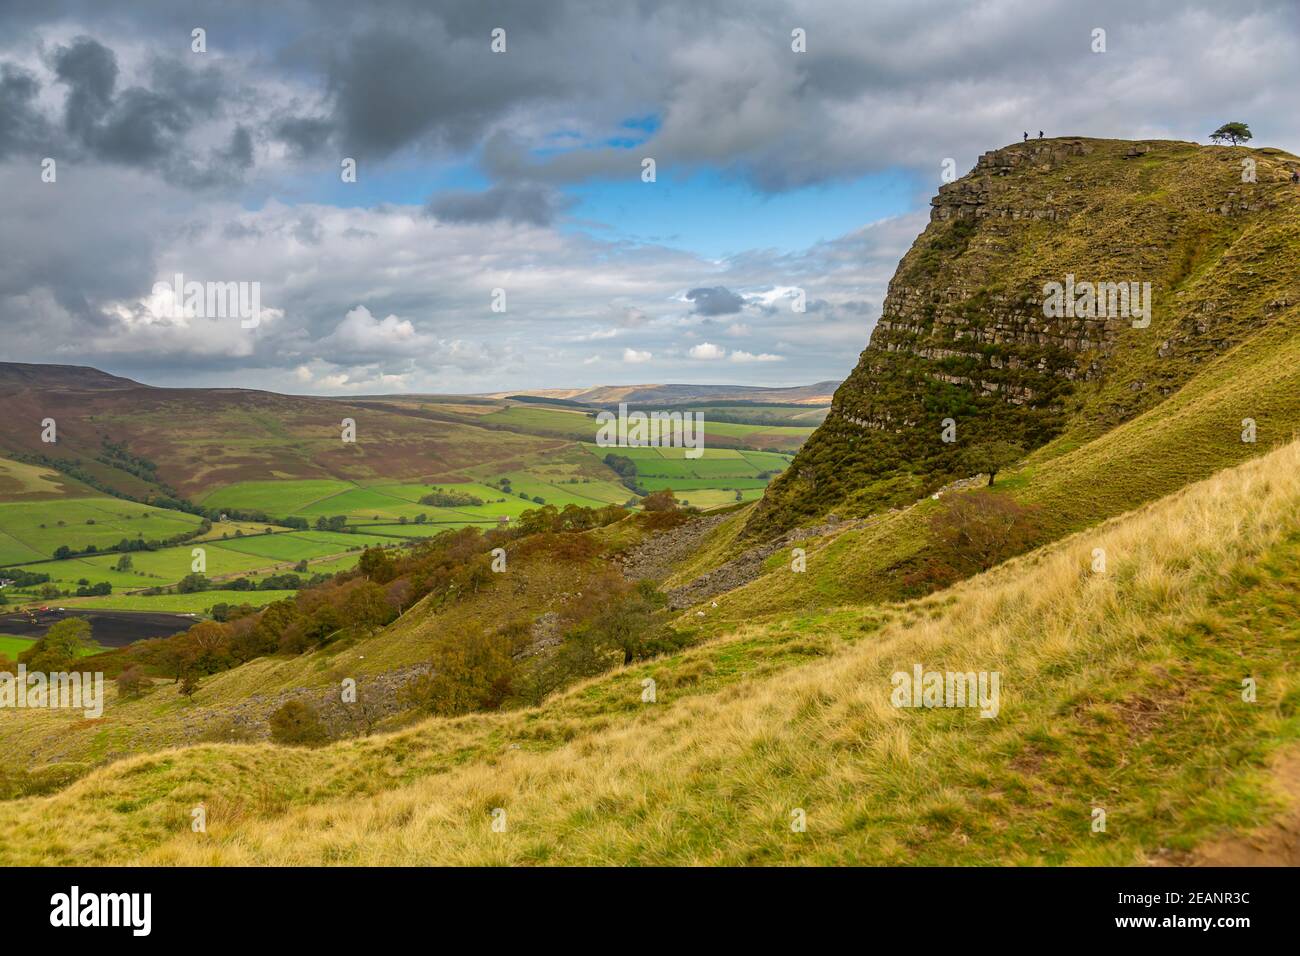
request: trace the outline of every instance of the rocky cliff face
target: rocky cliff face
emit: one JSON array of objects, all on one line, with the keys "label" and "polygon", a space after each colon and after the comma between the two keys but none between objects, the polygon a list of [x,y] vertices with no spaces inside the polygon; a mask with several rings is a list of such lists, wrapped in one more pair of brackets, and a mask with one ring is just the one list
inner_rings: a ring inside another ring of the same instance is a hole
[{"label": "rocky cliff face", "polygon": [[1300,161],[1281,151],[1199,146],[1181,142],[1132,142],[1070,138],[1020,143],[984,154],[969,174],[938,189],[929,224],[899,265],[873,333],[856,369],[835,393],[832,412],[769,492],[749,523],[749,534],[770,535],[833,510],[859,515],[909,501],[961,474],[971,449],[999,440],[1033,449],[1064,433],[1092,436],[1161,401],[1194,375],[1199,362],[1239,342],[1297,296],[1296,229],[1300,192],[1288,179]]}]

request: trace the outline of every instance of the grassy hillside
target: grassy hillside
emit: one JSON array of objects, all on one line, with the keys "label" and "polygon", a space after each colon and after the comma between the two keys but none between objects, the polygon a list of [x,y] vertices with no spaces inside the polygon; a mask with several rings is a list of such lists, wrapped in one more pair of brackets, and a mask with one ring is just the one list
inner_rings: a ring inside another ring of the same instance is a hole
[{"label": "grassy hillside", "polygon": [[[1204,839],[1266,821],[1286,806],[1268,774],[1269,761],[1298,738],[1300,599],[1291,584],[1300,572],[1300,443],[1290,445],[920,602],[757,621],[687,653],[621,670],[570,691],[539,709],[427,722],[397,733],[310,750],[258,745],[208,745],[137,758],[106,767],[52,795],[0,803],[5,863],[726,863],[1137,863],[1180,858]],[[996,719],[963,709],[900,709],[890,705],[891,674],[919,663],[929,669],[1000,672],[1003,693]],[[1100,546],[1111,556],[1106,574],[1089,574],[1090,554]],[[190,809],[207,808],[208,832],[192,833]],[[640,701],[644,678],[657,680],[658,703]],[[1107,812],[1106,832],[1091,832],[1094,807]],[[1257,702],[1242,701],[1242,680],[1257,681]],[[492,832],[491,812],[506,811],[507,832]],[[796,809],[806,813],[806,833],[789,826]]]}]

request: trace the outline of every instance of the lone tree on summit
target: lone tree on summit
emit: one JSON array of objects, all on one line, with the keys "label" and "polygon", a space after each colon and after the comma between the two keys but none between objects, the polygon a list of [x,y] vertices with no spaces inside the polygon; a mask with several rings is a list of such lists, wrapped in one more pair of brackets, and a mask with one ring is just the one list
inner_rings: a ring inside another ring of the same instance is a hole
[{"label": "lone tree on summit", "polygon": [[1234,146],[1254,138],[1246,123],[1236,122],[1231,122],[1224,124],[1210,135],[1210,139],[1218,144],[1226,140]]}]

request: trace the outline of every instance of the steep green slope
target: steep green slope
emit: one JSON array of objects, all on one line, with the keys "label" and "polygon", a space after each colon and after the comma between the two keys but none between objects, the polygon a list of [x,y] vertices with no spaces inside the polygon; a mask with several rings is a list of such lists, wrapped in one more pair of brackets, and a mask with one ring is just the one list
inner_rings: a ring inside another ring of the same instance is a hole
[{"label": "steep green slope", "polygon": [[[1286,320],[1300,296],[1300,190],[1289,183],[1289,173],[1300,161],[1276,150],[1196,146],[1177,142],[1128,142],[1071,138],[1019,144],[986,154],[969,175],[940,189],[927,228],[899,265],[875,331],[855,370],[836,392],[833,411],[770,490],[747,526],[748,537],[767,536],[832,510],[860,516],[914,500],[963,473],[962,454],[980,443],[1001,439],[1033,450],[1056,438],[1081,443],[1160,404],[1222,354]],[[1150,323],[1139,316],[1044,317],[1045,287],[1073,282],[1151,283]],[[956,442],[943,441],[944,419],[954,420]],[[1243,182],[1244,161],[1253,162],[1254,182]]]},{"label": "steep green slope", "polygon": [[[1040,448],[1016,468],[999,477],[995,489],[1039,510],[1037,542],[1045,543],[1132,509],[1294,439],[1300,431],[1300,308],[1292,307],[1243,344],[1210,361],[1198,375],[1166,401],[1089,441],[1067,434]],[[703,623],[712,633],[762,614],[822,607],[845,602],[891,600],[907,594],[906,579],[935,548],[929,522],[942,504],[926,497],[913,505],[872,516],[863,524],[799,543],[807,552],[805,573],[792,573],[789,547],[774,553],[765,564],[767,573],[739,589],[717,596]],[[720,541],[670,581],[677,586],[733,557],[743,542]],[[1255,442],[1243,442],[1243,419],[1255,421]]]}]

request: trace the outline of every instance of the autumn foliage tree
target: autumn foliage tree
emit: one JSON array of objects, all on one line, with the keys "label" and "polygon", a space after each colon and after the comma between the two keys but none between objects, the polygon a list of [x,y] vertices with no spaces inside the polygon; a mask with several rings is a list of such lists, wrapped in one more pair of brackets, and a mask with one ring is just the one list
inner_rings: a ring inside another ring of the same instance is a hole
[{"label": "autumn foliage tree", "polygon": [[942,558],[962,577],[982,572],[1032,547],[1041,531],[1036,509],[1022,505],[1009,496],[981,489],[948,496],[943,507],[931,518],[931,527]]},{"label": "autumn foliage tree", "polygon": [[298,700],[289,700],[270,715],[269,723],[272,741],[286,745],[313,746],[324,743],[328,738],[328,732],[316,709],[308,703]]},{"label": "autumn foliage tree", "polygon": [[410,705],[436,715],[449,716],[480,710],[495,710],[511,695],[515,668],[513,656],[516,649],[510,635],[472,629],[464,633],[444,635],[434,647],[428,672],[417,677],[405,688],[404,697]]}]

